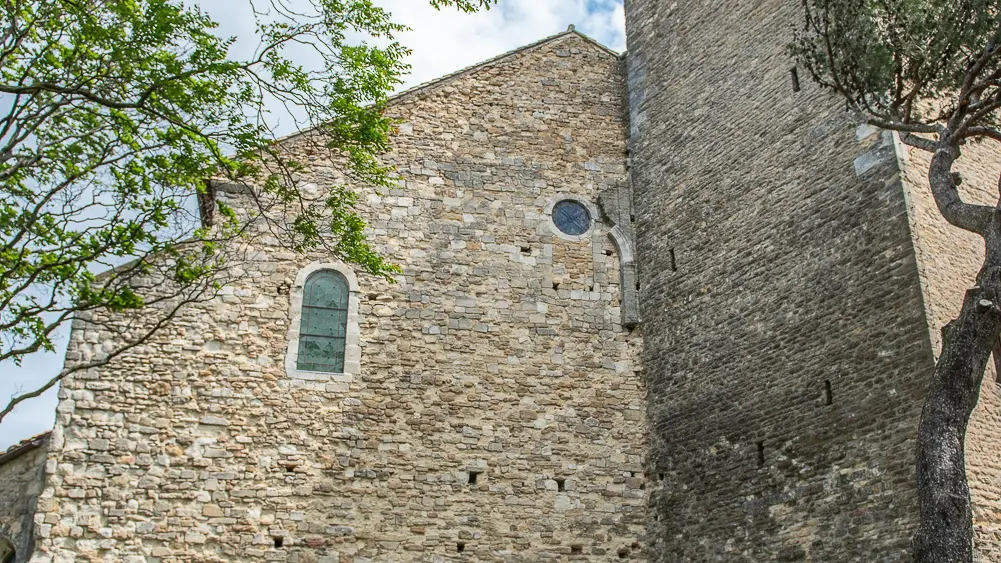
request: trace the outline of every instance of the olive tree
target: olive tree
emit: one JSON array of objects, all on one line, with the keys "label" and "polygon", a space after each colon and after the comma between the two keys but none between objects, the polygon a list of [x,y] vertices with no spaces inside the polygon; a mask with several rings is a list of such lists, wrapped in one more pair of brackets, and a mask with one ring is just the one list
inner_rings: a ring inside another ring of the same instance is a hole
[{"label": "olive tree", "polygon": [[805,26],[797,34],[791,48],[799,64],[808,69],[818,83],[841,96],[867,123],[898,133],[903,143],[931,154],[928,179],[936,205],[943,218],[954,227],[979,235],[984,242],[985,256],[973,286],[965,293],[960,314],[943,328],[942,348],[925,400],[918,429],[917,476],[920,523],[914,541],[914,558],[920,563],[971,562],[973,533],[971,504],[965,464],[964,442],[967,426],[978,399],[985,368],[1001,330],[1001,192],[996,206],[980,205],[964,201],[957,188],[962,179],[953,169],[967,143],[1001,141],[999,118],[1001,96],[1001,5],[995,0],[804,0]]}]

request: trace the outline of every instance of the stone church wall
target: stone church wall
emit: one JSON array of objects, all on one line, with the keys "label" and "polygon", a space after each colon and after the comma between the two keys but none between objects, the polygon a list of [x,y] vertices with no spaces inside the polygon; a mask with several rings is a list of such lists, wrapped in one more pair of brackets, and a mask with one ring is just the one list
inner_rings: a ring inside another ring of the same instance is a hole
[{"label": "stone church wall", "polygon": [[15,554],[14,563],[25,563],[31,554],[33,543],[33,521],[37,498],[43,489],[46,457],[47,434],[21,442],[0,454],[0,560],[5,561],[9,554],[9,549],[13,549]]},{"label": "stone church wall", "polygon": [[[187,310],[156,341],[121,358],[105,369],[75,376],[62,384],[46,489],[38,505],[38,561],[285,561],[299,563],[486,561],[642,560],[646,522],[645,391],[639,362],[640,334],[621,325],[618,251],[607,219],[578,241],[556,235],[546,210],[559,197],[577,196],[600,221],[599,194],[626,186],[626,117],[622,60],[575,33],[568,33],[396,98],[389,111],[401,121],[388,160],[402,175],[398,189],[362,190],[361,207],[376,246],[405,272],[395,285],[359,274],[356,292],[358,364],[350,374],[290,377],[284,367],[296,280],[303,268],[337,261],[332,256],[290,254],[264,235],[246,243],[245,281],[225,288],[219,299]],[[321,190],[341,178],[330,162],[316,156],[301,179]],[[99,345],[103,335],[77,329],[71,337],[69,362]],[[243,195],[221,189],[220,196],[239,207]],[[291,138],[288,150],[306,150]]]},{"label": "stone church wall", "polygon": [[799,0],[707,1],[627,0],[632,167],[647,372],[652,435],[649,472],[660,478],[651,488],[650,548],[656,561],[907,561],[916,518],[913,459],[917,422],[933,359],[906,204],[892,136],[857,128],[844,111],[844,103],[819,90],[801,70],[797,90],[786,46],[801,18]]}]

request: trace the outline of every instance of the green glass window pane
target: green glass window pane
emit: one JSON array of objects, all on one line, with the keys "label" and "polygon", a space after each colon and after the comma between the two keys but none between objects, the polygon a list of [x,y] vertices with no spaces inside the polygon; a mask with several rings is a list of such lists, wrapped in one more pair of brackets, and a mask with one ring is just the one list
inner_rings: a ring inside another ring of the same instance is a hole
[{"label": "green glass window pane", "polygon": [[339,373],[343,371],[344,359],[344,340],[320,337],[302,336],[299,342],[299,354],[297,364],[297,368],[302,370]]},{"label": "green glass window pane", "polygon": [[304,290],[303,306],[311,306],[337,308],[347,308],[349,291],[346,279],[336,271],[320,271],[310,276],[307,280]]},{"label": "green glass window pane", "polygon": [[346,336],[346,329],[347,311],[334,309],[304,308],[301,329],[301,334],[332,337],[342,337]]},{"label": "green glass window pane", "polygon": [[301,315],[299,349],[297,368],[302,370],[341,373],[344,368],[345,344],[349,290],[347,280],[338,271],[324,270],[312,274],[305,283]]}]

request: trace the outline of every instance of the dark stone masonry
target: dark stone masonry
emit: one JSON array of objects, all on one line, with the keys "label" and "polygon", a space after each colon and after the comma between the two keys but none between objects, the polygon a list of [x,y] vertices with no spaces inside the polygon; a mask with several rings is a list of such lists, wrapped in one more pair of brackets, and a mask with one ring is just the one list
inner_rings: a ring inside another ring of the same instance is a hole
[{"label": "dark stone masonry", "polygon": [[[797,72],[785,49],[800,18],[800,0],[626,0],[628,57],[610,51],[572,29],[399,95],[388,108],[399,129],[385,162],[398,168],[399,186],[382,191],[356,185],[374,246],[404,271],[395,284],[365,277],[332,256],[292,254],[261,228],[240,243],[242,277],[212,301],[193,306],[151,343],[63,382],[52,436],[31,440],[0,456],[0,560],[16,548],[16,563],[148,562],[441,563],[448,561],[535,562],[907,562],[916,518],[913,451],[923,394],[939,348],[939,330],[955,313],[982,250],[938,216],[924,178],[928,157],[905,150],[894,136],[856,123],[838,100]],[[967,440],[978,558],[1001,563],[1001,395],[994,374],[988,374]],[[972,146],[963,159],[965,198],[991,203],[1001,161],[995,151]],[[346,178],[301,135],[284,143],[310,163],[302,177],[304,194],[317,196]],[[308,348],[309,338],[334,338],[307,324],[321,309],[337,311],[337,372],[317,369],[328,356]],[[66,365],[98,353],[108,335],[75,327]],[[341,287],[336,307],[311,302],[310,283],[318,272]],[[239,211],[249,205],[245,190],[218,184],[212,192]]]},{"label": "dark stone masonry", "polygon": [[[670,2],[627,0],[631,172],[636,212],[650,440],[648,472],[658,478],[650,493],[649,552],[653,561],[906,561],[917,516],[913,456],[923,393],[934,366],[933,334],[949,319],[929,323],[923,292],[942,290],[947,309],[954,310],[971,278],[966,271],[919,267],[916,248],[929,242],[914,235],[937,217],[908,214],[914,206],[931,202],[927,192],[902,183],[902,171],[917,167],[914,183],[921,184],[920,163],[913,163],[892,136],[854,123],[841,101],[796,74],[785,48],[801,18],[801,2],[791,0]],[[981,495],[974,483],[974,500],[984,521],[995,519],[997,495]],[[973,257],[983,250],[949,232],[938,251],[956,252],[957,244]],[[977,547],[984,555],[995,541],[993,534],[980,534]],[[997,453],[977,459],[984,467],[998,467]],[[940,272],[945,281],[929,280],[928,270]]]}]

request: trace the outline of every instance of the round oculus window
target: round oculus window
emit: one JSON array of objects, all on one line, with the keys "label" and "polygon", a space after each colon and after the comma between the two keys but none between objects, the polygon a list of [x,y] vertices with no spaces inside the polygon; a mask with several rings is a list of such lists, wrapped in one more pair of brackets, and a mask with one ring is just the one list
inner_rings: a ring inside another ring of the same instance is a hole
[{"label": "round oculus window", "polygon": [[559,230],[565,234],[572,236],[578,236],[587,233],[591,226],[591,216],[586,206],[576,200],[560,200],[554,207],[552,213],[552,218],[555,225]]}]

